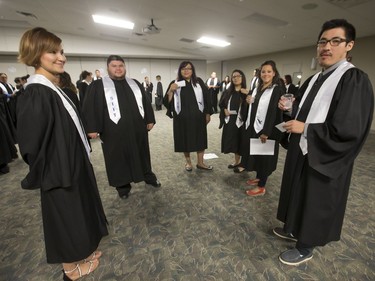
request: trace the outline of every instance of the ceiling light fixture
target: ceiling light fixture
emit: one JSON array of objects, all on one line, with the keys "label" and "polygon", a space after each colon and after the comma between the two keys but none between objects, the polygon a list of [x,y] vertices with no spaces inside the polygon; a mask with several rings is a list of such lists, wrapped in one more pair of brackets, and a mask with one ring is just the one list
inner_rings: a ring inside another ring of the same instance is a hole
[{"label": "ceiling light fixture", "polygon": [[225,47],[231,45],[231,43],[221,40],[207,37],[203,36],[197,40],[197,42],[206,44],[221,47]]},{"label": "ceiling light fixture", "polygon": [[134,23],[132,23],[132,22],[119,19],[98,15],[92,15],[94,22],[97,23],[113,26],[132,30],[134,27]]}]

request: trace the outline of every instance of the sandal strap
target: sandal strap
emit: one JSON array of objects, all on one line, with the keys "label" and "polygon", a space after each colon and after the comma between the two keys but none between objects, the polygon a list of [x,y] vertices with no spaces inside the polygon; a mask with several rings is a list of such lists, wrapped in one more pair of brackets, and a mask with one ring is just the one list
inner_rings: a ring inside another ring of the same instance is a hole
[{"label": "sandal strap", "polygon": [[89,261],[90,265],[86,274],[87,275],[90,273],[94,263],[94,261]]},{"label": "sandal strap", "polygon": [[65,270],[64,268],[64,273],[67,274],[73,273],[73,272],[79,268],[79,266],[77,263],[76,266],[74,269],[70,270]]}]

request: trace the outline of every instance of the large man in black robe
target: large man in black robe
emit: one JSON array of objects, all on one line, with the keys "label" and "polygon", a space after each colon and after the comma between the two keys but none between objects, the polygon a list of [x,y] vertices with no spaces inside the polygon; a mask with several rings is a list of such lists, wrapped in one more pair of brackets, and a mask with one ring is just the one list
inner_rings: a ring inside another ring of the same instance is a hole
[{"label": "large man in black robe", "polygon": [[127,198],[131,188],[130,182],[139,182],[143,181],[155,187],[160,187],[160,183],[152,171],[149,147],[148,133],[153,127],[155,123],[154,115],[150,101],[146,95],[142,86],[138,81],[125,77],[126,72],[124,60],[120,56],[112,55],[107,58],[107,69],[109,77],[107,76],[93,82],[88,89],[83,106],[82,112],[86,123],[86,130],[90,138],[95,138],[100,135],[109,184],[117,188],[120,198]]},{"label": "large man in black robe", "polygon": [[[295,116],[293,120],[286,122],[284,127],[290,135],[290,141],[283,176],[277,218],[284,223],[284,228],[275,228],[273,233],[282,238],[297,241],[295,248],[282,252],[279,258],[282,263],[290,265],[297,265],[312,258],[312,253],[315,246],[323,246],[331,241],[338,241],[340,237],[349,189],[354,161],[361,149],[370,130],[373,116],[374,99],[372,87],[367,75],[346,60],[348,52],[353,48],[355,37],[355,28],[345,20],[331,20],[324,24],[318,38],[317,47],[317,55],[319,63],[323,70],[307,80],[301,88],[294,106]],[[281,99],[279,107],[285,109]]]}]

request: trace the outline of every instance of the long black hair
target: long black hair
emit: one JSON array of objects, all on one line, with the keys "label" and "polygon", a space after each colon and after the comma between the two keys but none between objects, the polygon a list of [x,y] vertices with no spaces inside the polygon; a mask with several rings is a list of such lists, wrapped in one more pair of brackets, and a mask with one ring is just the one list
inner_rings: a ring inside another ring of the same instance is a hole
[{"label": "long black hair", "polygon": [[184,79],[181,73],[182,68],[186,67],[187,65],[191,65],[192,69],[191,83],[192,82],[195,87],[198,81],[196,75],[195,68],[191,61],[182,61],[178,69],[178,73],[177,80],[179,81],[184,80]]},{"label": "long black hair", "polygon": [[260,72],[259,77],[260,77],[259,82],[259,86],[258,84],[259,89],[262,89],[263,84],[263,80],[261,78],[261,73],[263,66],[268,65],[270,65],[275,73],[275,76],[273,77],[271,85],[278,84],[276,85],[282,86],[281,79],[280,75],[276,67],[276,63],[272,60],[267,60],[262,64],[260,68]]}]

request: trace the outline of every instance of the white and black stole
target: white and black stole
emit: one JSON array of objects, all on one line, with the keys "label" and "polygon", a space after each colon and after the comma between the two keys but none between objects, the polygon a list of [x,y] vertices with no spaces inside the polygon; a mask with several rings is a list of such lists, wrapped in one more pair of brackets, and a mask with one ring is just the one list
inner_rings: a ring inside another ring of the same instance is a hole
[{"label": "white and black stole", "polygon": [[86,151],[89,159],[90,159],[90,148],[81,120],[78,115],[74,104],[69,98],[59,87],[55,85],[49,80],[45,76],[38,74],[34,74],[29,77],[27,84],[23,87],[27,88],[26,87],[31,84],[41,84],[48,87],[54,91],[58,95],[67,111],[72,119],[79,134]]},{"label": "white and black stole", "polygon": [[[313,102],[305,122],[306,124],[315,123],[321,123],[325,122],[332,100],[333,96],[341,77],[343,76],[345,72],[351,68],[355,67],[354,65],[346,61],[337,67],[331,75],[325,80],[323,84],[320,88]],[[312,77],[307,88],[299,105],[298,111],[296,117],[297,118],[300,110],[310,91],[315,82],[319,76],[320,72]],[[300,142],[299,144],[303,155],[307,155],[308,151],[307,139],[301,134]]]},{"label": "white and black stole", "polygon": [[[102,79],[107,106],[110,119],[116,124],[117,124],[121,117],[121,114],[119,106],[118,99],[114,83],[112,79],[108,76],[104,76]],[[139,112],[144,119],[144,111],[142,99],[142,94],[140,89],[136,82],[132,79],[125,77],[126,82],[128,83],[135,97]]]}]

